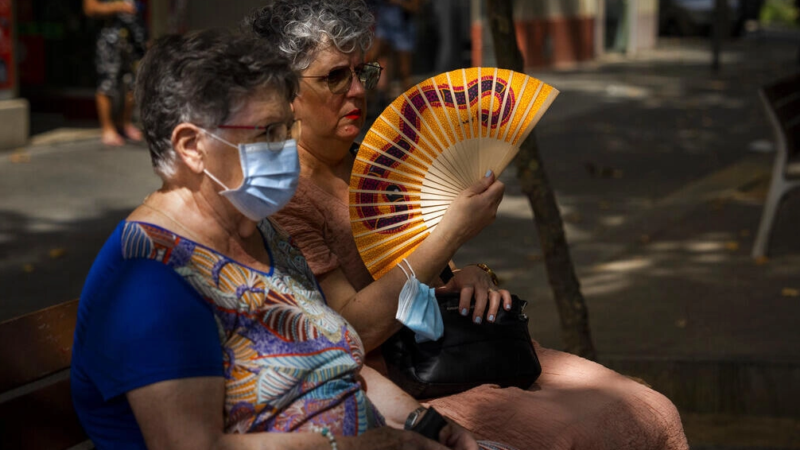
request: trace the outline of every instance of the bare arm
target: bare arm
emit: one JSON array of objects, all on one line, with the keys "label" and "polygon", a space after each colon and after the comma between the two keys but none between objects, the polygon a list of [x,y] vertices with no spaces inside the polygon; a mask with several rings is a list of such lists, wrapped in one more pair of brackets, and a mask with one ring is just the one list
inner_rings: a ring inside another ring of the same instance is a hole
[{"label": "bare arm", "polygon": [[[442,220],[432,232],[407,259],[421,282],[430,285],[437,280],[442,270],[450,261],[458,248],[494,220],[497,208],[504,192],[504,185],[491,175],[470,187],[452,203]],[[399,295],[407,278],[399,267],[395,267],[382,277],[357,293],[339,268],[318,278],[330,306],[346,318],[356,329],[367,351],[371,351],[382,343],[402,326],[395,319]]]},{"label": "bare arm", "polygon": [[[388,426],[403,430],[406,419],[411,412],[421,406],[419,402],[403,391],[389,380],[368,366],[364,366],[361,372],[366,384],[367,396],[384,416]],[[467,450],[478,450],[478,445],[471,433],[450,419],[445,417],[448,424],[440,431],[439,442],[452,449]],[[417,420],[424,416],[424,411]]]},{"label": "bare arm", "polygon": [[[361,338],[367,352],[373,350],[401,328],[402,324],[395,319],[399,295],[407,279],[401,269],[395,268],[379,279],[357,293],[340,268],[321,276],[318,280],[329,304],[353,325]],[[441,268],[445,266],[456,250],[451,244],[430,235],[407,260],[414,269],[419,280],[428,285],[438,277]]]},{"label": "bare arm", "polygon": [[360,372],[365,382],[365,390],[369,399],[381,413],[384,417],[388,426],[399,429],[403,429],[406,419],[411,412],[421,406],[419,402],[405,392],[389,380],[373,369],[365,365]]},{"label": "bare arm", "polygon": [[[277,433],[225,434],[223,428],[224,380],[220,377],[199,377],[160,382],[130,391],[127,396],[148,448],[152,450],[174,449],[179,450],[220,450],[235,449],[240,450],[263,449],[308,450],[330,450],[328,439],[317,433]],[[340,450],[371,450],[375,449],[392,450],[416,449],[425,450],[446,450],[446,448],[415,433],[385,427],[369,431],[360,437],[336,437]]]},{"label": "bare arm", "polygon": [[103,18],[113,16],[119,14],[136,14],[136,7],[131,3],[123,1],[112,2],[106,3],[102,3],[98,0],[83,0],[83,11],[87,16],[95,18]]}]

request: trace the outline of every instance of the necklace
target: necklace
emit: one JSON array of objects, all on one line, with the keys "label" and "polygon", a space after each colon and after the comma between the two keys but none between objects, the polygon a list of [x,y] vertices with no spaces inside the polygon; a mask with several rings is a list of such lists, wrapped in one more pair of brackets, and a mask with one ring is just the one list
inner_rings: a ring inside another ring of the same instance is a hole
[{"label": "necklace", "polygon": [[199,243],[202,243],[202,240],[198,239],[197,235],[188,229],[170,215],[158,208],[149,205],[145,203],[149,197],[149,195],[141,205],[149,209],[163,217],[169,220],[180,228],[187,233],[189,237],[190,237]]}]

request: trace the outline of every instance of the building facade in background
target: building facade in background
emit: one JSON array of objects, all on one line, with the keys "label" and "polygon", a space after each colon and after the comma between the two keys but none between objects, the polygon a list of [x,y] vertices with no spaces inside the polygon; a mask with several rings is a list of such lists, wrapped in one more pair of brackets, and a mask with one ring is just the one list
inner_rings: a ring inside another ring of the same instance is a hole
[{"label": "building facade in background", "polygon": [[[3,47],[0,39],[0,57],[7,61],[5,70],[0,63],[0,95],[8,99],[19,97],[28,101],[34,115],[31,124],[34,133],[59,126],[60,121],[78,119],[94,119],[96,115],[94,97],[96,84],[94,67],[95,37],[102,23],[84,16],[82,9],[83,0],[0,0],[0,33],[7,44],[10,35],[14,45]],[[658,0],[513,0],[517,37],[528,69],[565,66],[592,59],[605,52],[631,53],[656,45]],[[443,64],[437,64],[445,54],[458,66],[480,65],[489,66],[494,64],[491,36],[485,17],[486,0],[427,0],[427,9],[418,15],[418,48],[415,52],[415,74],[432,75]],[[153,38],[169,32],[181,32],[211,27],[235,27],[247,13],[264,4],[264,0],[137,0]],[[451,48],[442,49],[442,34],[446,28],[459,35],[448,37]],[[442,27],[448,21],[461,23],[458,27]],[[3,91],[2,86],[14,86]]]},{"label": "building facade in background", "polygon": [[[658,32],[658,0],[514,0],[514,15],[517,40],[525,60],[526,69],[566,66],[592,59],[606,52],[632,54],[639,50],[651,48],[655,45]],[[474,65],[490,66],[494,64],[493,46],[486,16],[486,0],[472,0],[472,61]]]}]

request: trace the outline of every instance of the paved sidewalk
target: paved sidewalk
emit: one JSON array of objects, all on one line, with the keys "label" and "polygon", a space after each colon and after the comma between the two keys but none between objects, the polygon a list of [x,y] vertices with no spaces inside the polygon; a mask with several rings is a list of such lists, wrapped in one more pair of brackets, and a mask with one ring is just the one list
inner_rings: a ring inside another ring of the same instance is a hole
[{"label": "paved sidewalk", "polygon": [[[698,344],[690,308],[707,307],[727,322],[738,313],[730,295],[743,296],[747,304],[760,308],[769,296],[780,304],[797,304],[780,295],[784,288],[800,288],[800,260],[800,237],[793,233],[792,221],[797,219],[798,202],[789,198],[774,229],[774,260],[759,267],[749,257],[774,154],[749,152],[751,145],[773,139],[756,92],[757,87],[792,70],[793,46],[764,49],[747,42],[738,44],[725,58],[723,73],[715,77],[709,71],[706,49],[668,44],[634,62],[609,63],[580,70],[538,74],[563,92],[537,129],[545,166],[558,195],[572,252],[588,301],[595,340],[600,354],[700,357],[800,357],[800,342],[782,337],[770,346],[743,343],[764,340],[702,325],[710,335],[733,337],[729,345]],[[534,332],[546,345],[559,346],[557,314],[549,293],[530,209],[510,167],[501,178],[509,186],[496,223],[457,255],[458,262],[485,261],[496,268],[509,287],[533,300]],[[666,327],[655,334],[653,326],[662,320]],[[696,291],[701,287],[714,292]]]}]

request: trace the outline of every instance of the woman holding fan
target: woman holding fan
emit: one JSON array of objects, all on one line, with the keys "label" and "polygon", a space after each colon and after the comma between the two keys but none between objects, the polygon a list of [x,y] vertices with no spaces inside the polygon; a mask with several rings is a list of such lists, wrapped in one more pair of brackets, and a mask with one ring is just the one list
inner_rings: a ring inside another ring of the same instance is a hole
[{"label": "woman holding fan", "polygon": [[[359,333],[368,352],[375,349],[403,326],[395,319],[400,293],[409,280],[400,267],[393,268],[375,282],[360,257],[352,235],[348,208],[350,175],[355,161],[351,149],[364,124],[366,90],[376,87],[381,67],[363,60],[371,41],[372,17],[362,0],[277,0],[246,18],[244,27],[284,54],[300,77],[300,90],[293,104],[295,117],[303,121],[303,133],[298,144],[302,172],[294,199],[274,217],[301,248],[325,295],[328,304],[344,316]],[[478,437],[498,440],[522,448],[562,449],[583,448],[608,449],[688,449],[678,412],[668,399],[654,391],[597,364],[569,354],[536,347],[544,371],[533,387],[527,391],[486,385],[466,392],[430,401],[430,405],[461,423]],[[439,286],[439,275],[459,247],[493,220],[505,186],[490,173],[458,196],[435,230],[406,260],[421,286]],[[484,266],[462,267],[442,289],[460,292],[465,313],[474,299],[474,322],[492,321],[499,307],[511,304],[509,292],[496,289],[496,277]],[[373,355],[367,362],[380,370],[380,358]]]}]

